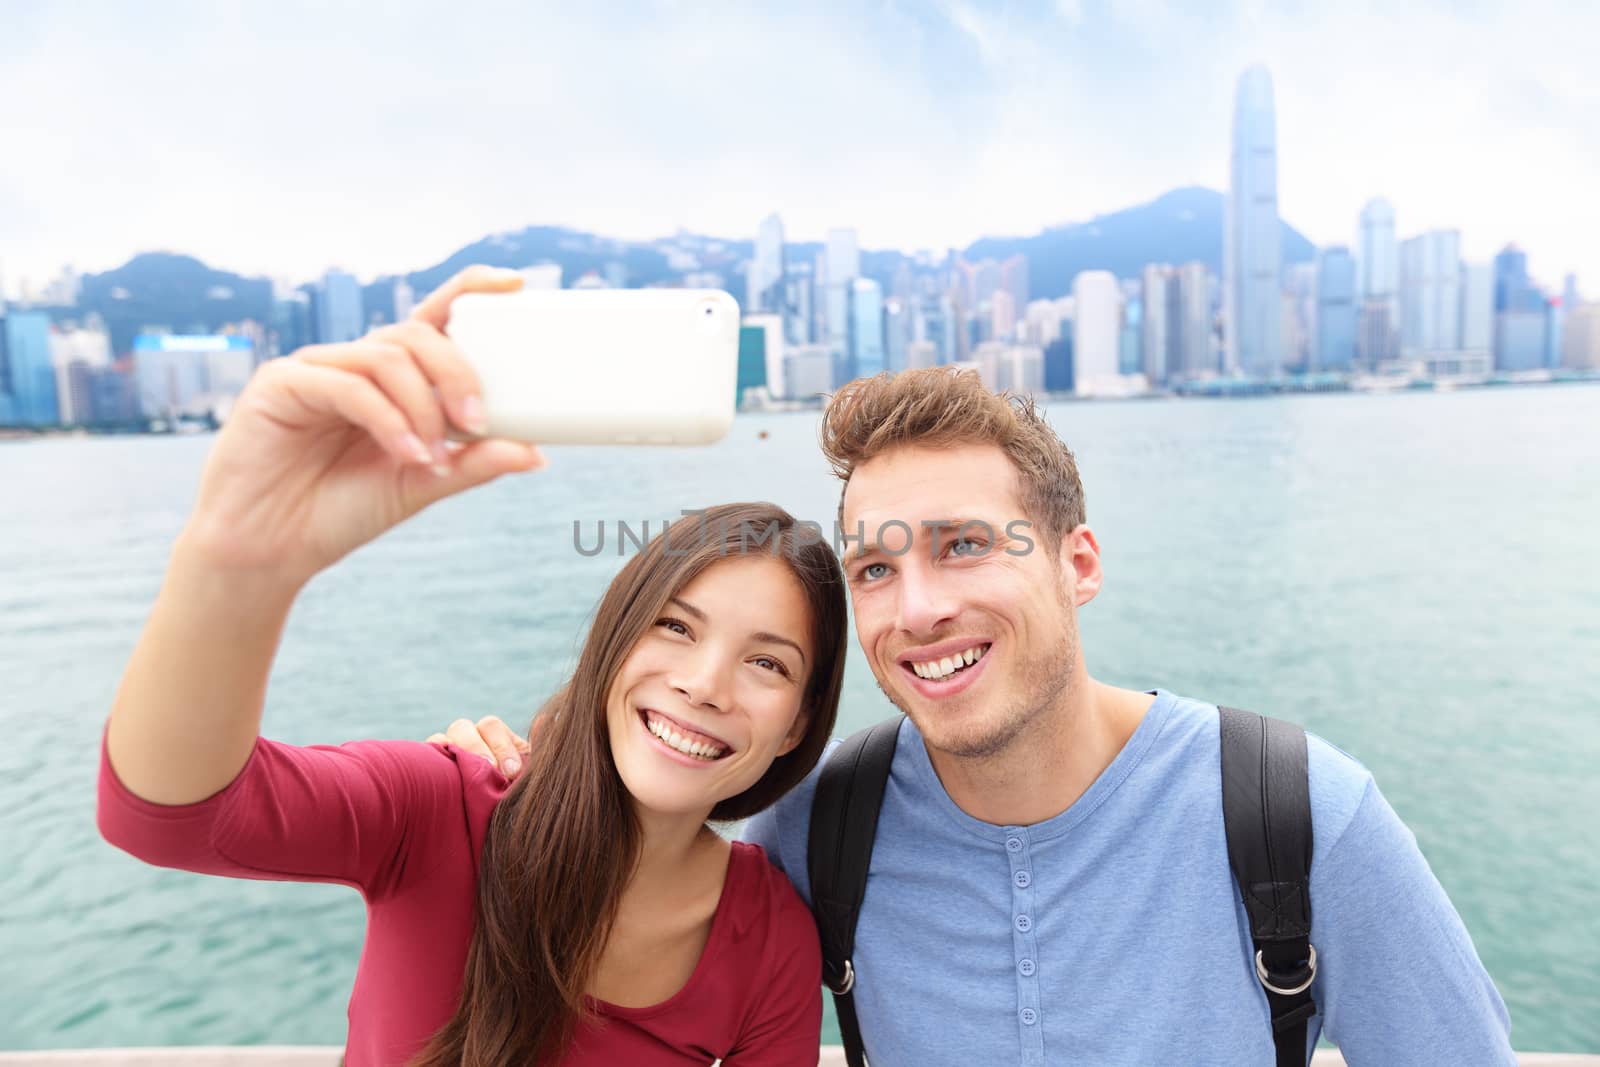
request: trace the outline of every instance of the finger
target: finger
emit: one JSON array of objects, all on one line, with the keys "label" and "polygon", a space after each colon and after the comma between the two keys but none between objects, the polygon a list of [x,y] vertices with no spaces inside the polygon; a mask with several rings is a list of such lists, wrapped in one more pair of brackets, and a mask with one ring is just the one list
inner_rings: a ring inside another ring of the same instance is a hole
[{"label": "finger", "polygon": [[548,462],[537,447],[505,439],[490,438],[446,450],[445,472],[412,479],[406,485],[405,508],[409,516],[441,499],[493,480],[505,474],[530,472],[543,468]]},{"label": "finger", "polygon": [[431,293],[412,310],[411,318],[425,323],[442,332],[448,322],[450,303],[463,292],[508,292],[520,289],[523,283],[521,273],[510,269],[475,265],[467,267]]},{"label": "finger", "polygon": [[265,388],[278,388],[303,409],[315,415],[334,416],[363,429],[387,452],[405,464],[432,464],[432,453],[415,433],[407,416],[370,380],[364,376],[292,357],[266,362],[258,373],[266,372]]},{"label": "finger", "polygon": [[444,445],[446,418],[425,369],[406,346],[392,341],[368,337],[358,341],[339,345],[313,346],[303,350],[295,356],[304,361],[333,367],[370,378],[379,386],[395,405],[405,412],[415,433],[431,450],[434,463],[442,467],[446,459]]},{"label": "finger", "polygon": [[443,745],[450,743],[448,737],[442,733],[435,733],[426,738],[425,743]]},{"label": "finger", "polygon": [[470,434],[481,435],[486,432],[480,381],[474,368],[451,339],[427,323],[416,320],[409,320],[374,331],[373,339],[395,342],[408,349],[438,394],[452,424],[458,429]]},{"label": "finger", "polygon": [[492,764],[496,762],[493,753],[480,734],[475,725],[469,719],[459,718],[451,723],[447,729],[447,738],[458,749],[481,757]]},{"label": "finger", "polygon": [[507,777],[513,777],[521,770],[521,755],[516,744],[517,738],[505,723],[496,716],[490,715],[480,719],[477,724],[478,732],[484,739],[493,753],[497,764]]}]

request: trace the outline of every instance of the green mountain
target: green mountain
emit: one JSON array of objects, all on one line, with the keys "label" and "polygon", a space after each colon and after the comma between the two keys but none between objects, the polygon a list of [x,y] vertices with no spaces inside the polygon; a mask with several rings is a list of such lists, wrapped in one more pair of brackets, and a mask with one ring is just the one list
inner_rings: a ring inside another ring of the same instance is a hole
[{"label": "green mountain", "polygon": [[[1032,237],[985,237],[960,252],[970,261],[1023,254],[1028,258],[1031,294],[1049,298],[1067,293],[1078,271],[1103,268],[1125,278],[1137,277],[1145,263],[1201,261],[1220,272],[1225,196],[1213,190],[1191,187],[1172,191],[1151,202],[1070,225],[1049,228]],[[475,263],[517,268],[548,261],[560,263],[567,285],[589,272],[617,274],[631,287],[677,281],[690,272],[715,273],[736,297],[744,297],[743,273],[754,242],[683,234],[652,241],[624,241],[561,227],[532,226],[518,232],[487,237],[464,247],[441,262],[402,275],[416,293],[428,292],[463,267]],[[85,277],[77,307],[49,309],[56,318],[69,318],[96,311],[111,328],[114,352],[126,353],[139,330],[159,326],[179,332],[208,332],[247,319],[269,323],[272,304],[271,282],[213,269],[193,257],[162,252],[141,254],[115,270]],[[862,252],[862,270],[888,288],[908,257],[897,250]],[[394,275],[363,287],[367,315],[392,315]],[[1284,262],[1311,260],[1316,248],[1302,234],[1283,223]],[[792,262],[810,262],[820,253],[820,243],[790,243],[785,251]]]}]

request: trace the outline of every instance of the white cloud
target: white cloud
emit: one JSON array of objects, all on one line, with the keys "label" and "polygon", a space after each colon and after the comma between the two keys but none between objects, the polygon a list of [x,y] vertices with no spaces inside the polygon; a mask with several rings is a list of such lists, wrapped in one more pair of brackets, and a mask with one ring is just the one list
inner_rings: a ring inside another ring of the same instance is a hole
[{"label": "white cloud", "polygon": [[776,208],[793,239],[817,239],[829,226],[855,225],[866,247],[947,247],[987,233],[1023,232],[1125,206],[1185,183],[1225,187],[1233,79],[1250,61],[1269,63],[1278,95],[1281,200],[1286,217],[1318,242],[1349,240],[1362,201],[1380,193],[1396,202],[1403,234],[1434,225],[1458,226],[1474,259],[1516,238],[1546,281],[1573,267],[1600,285],[1600,228],[1583,220],[1600,161],[1600,77],[1584,52],[1600,15],[1547,0],[1471,10],[1368,4],[1194,8],[1155,0],[1067,0],[1041,10],[967,2],[802,8],[676,4],[594,8],[485,4],[320,7],[294,2],[40,8],[0,45],[0,98],[8,101],[7,157],[0,165],[0,258],[8,278],[52,272],[61,261],[102,270],[147,247],[183,249],[228,269],[307,277],[336,262],[366,274],[425,266],[479,236],[536,223],[567,224],[625,237],[653,237],[683,226],[735,237]]}]

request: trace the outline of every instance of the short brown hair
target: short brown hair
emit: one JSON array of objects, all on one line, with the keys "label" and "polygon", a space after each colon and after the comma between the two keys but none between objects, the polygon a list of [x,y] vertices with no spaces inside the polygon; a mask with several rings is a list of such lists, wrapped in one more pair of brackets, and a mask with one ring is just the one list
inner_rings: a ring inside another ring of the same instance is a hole
[{"label": "short brown hair", "polygon": [[[911,446],[939,448],[968,444],[992,444],[1003,450],[1018,474],[1022,504],[1055,557],[1063,537],[1085,521],[1084,493],[1074,457],[1029,396],[1010,392],[992,393],[973,370],[937,367],[882,374],[849,382],[831,397],[822,420],[821,447],[835,474],[847,484],[857,466],[894,448]],[[843,495],[841,491],[840,519],[842,523]]]}]

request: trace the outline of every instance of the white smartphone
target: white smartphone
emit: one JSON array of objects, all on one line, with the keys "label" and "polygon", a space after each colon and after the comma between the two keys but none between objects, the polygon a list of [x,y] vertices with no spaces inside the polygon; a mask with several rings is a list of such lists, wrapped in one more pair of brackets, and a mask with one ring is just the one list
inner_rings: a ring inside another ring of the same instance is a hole
[{"label": "white smartphone", "polygon": [[541,444],[707,444],[722,438],[731,427],[735,413],[740,311],[731,295],[717,290],[659,289],[551,290],[464,294],[453,300],[446,332],[480,376],[488,435]]}]

